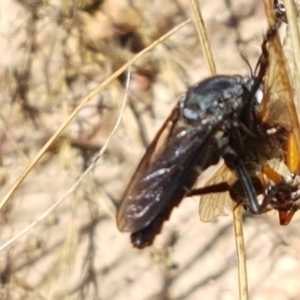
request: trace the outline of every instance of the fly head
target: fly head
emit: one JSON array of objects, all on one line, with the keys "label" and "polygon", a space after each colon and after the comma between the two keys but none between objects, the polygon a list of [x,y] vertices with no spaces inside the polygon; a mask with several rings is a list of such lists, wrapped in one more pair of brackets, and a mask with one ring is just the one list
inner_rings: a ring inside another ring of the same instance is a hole
[{"label": "fly head", "polygon": [[238,75],[232,76],[219,75],[219,76],[210,77],[190,87],[186,94],[186,96],[182,98],[180,105],[181,115],[183,120],[187,125],[196,126],[200,129],[205,128],[212,130],[219,128],[220,125],[224,125],[224,122],[234,120],[239,114],[245,104],[244,102],[245,94],[251,90],[252,80],[247,77],[243,77]]}]

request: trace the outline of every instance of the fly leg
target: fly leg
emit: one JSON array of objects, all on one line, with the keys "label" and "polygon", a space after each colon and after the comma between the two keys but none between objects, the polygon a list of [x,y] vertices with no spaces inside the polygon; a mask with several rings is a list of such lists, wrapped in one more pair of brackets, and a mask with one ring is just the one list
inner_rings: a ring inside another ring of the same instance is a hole
[{"label": "fly leg", "polygon": [[298,186],[289,184],[285,182],[280,183],[282,184],[277,184],[273,186],[268,187],[265,193],[266,194],[262,204],[262,208],[266,211],[268,210],[267,207],[270,206],[270,208],[278,210],[279,214],[279,220],[281,225],[288,225],[296,211],[299,209],[299,198],[300,200]]},{"label": "fly leg", "polygon": [[[262,173],[270,180],[275,183],[273,185],[269,185],[265,190],[265,198],[262,205],[265,207],[270,206],[270,208],[278,210],[279,216],[279,220],[281,225],[288,225],[296,211],[300,208],[299,201],[300,197],[299,180],[299,176],[293,176],[293,173],[291,173],[285,178],[278,173],[270,167],[266,165],[262,169]],[[286,178],[289,178],[288,181]]]},{"label": "fly leg", "polygon": [[223,154],[223,158],[228,168],[232,170],[237,175],[247,202],[243,204],[249,208],[252,213],[257,214],[261,213],[260,205],[257,200],[257,192],[255,188],[250,175],[245,166],[243,162],[238,156],[233,149],[228,145],[224,150]]},{"label": "fly leg", "polygon": [[221,193],[226,192],[230,190],[230,187],[228,183],[226,182],[220,182],[220,183],[209,186],[204,187],[190,190],[186,195],[186,197],[197,196],[208,194],[217,193]]}]

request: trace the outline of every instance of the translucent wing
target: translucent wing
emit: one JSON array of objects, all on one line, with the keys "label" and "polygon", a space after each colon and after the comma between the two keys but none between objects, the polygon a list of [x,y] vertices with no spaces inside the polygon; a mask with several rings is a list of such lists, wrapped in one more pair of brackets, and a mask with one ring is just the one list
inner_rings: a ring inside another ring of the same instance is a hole
[{"label": "translucent wing", "polygon": [[[299,37],[296,35],[295,37],[295,29],[292,36],[292,31],[290,27],[294,27],[297,26],[299,31],[300,25],[300,7],[297,3],[293,3],[296,10],[295,13],[296,20],[289,20],[289,24],[287,28],[286,36],[285,36],[282,48],[286,63],[288,71],[290,81],[293,87],[293,94],[294,98],[293,99],[296,107],[296,111],[298,116],[298,121],[300,116],[300,88],[299,67],[299,58],[299,54],[295,48],[294,44],[299,45]],[[283,4],[281,4],[281,8],[283,8],[285,14],[285,9]],[[284,17],[285,21],[287,20],[285,15]]]},{"label": "translucent wing", "polygon": [[[220,215],[223,215],[229,213],[231,210],[231,199],[228,192],[218,193],[209,194],[201,196],[199,206],[199,210],[200,220],[203,222],[210,222]],[[233,176],[233,175],[228,169],[225,164],[222,164],[212,177],[207,181],[205,185],[209,186],[217,184],[221,182],[230,182]]]},{"label": "translucent wing", "polygon": [[[285,129],[293,134],[297,148],[296,152],[299,153],[300,141],[300,133],[297,112],[294,101],[294,92],[290,81],[291,75],[289,75],[288,69],[279,37],[277,35],[268,43],[269,61],[268,67],[264,81],[264,90],[261,114],[263,122],[270,124],[278,125],[285,128]],[[270,24],[274,24],[275,16],[272,8],[270,6],[267,10],[268,19]],[[293,172],[299,171],[299,166],[297,166],[297,170],[293,170]]]},{"label": "translucent wing", "polygon": [[[269,64],[264,81],[264,86],[261,116],[263,123],[278,125],[283,127],[289,131],[291,131],[293,124],[293,120],[289,112],[293,110],[291,107],[293,106],[292,96],[290,84],[288,80],[288,76],[286,72],[284,59],[279,52],[282,52],[280,44],[277,48],[277,39],[275,39],[269,43]],[[294,109],[293,114],[294,114],[295,110]]]}]

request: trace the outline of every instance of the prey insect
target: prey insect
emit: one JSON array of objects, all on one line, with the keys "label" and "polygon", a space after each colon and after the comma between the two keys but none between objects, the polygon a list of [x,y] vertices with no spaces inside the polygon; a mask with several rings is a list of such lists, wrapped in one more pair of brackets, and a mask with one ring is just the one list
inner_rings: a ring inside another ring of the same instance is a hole
[{"label": "prey insect", "polygon": [[[251,165],[252,158],[244,163],[244,152],[255,140],[257,134],[261,131],[265,137],[273,141],[273,133],[269,129],[275,129],[276,135],[274,139],[276,146],[285,142],[287,134],[285,129],[277,129],[273,123],[271,128],[256,126],[256,120],[263,107],[260,96],[263,88],[263,80],[269,64],[269,54],[266,46],[276,35],[280,23],[278,20],[268,31],[262,45],[262,54],[256,68],[256,75],[250,77],[218,75],[208,78],[189,88],[185,95],[181,98],[147,149],[122,198],[117,215],[117,224],[120,231],[131,232],[131,243],[138,248],[143,248],[152,244],[155,237],[161,230],[164,221],[168,219],[174,207],[178,205],[184,197],[193,195],[193,187],[200,174],[210,166],[219,162],[220,158],[224,159],[226,166],[238,179],[238,187],[231,190],[233,199],[239,202],[243,197],[243,205],[254,214],[264,213],[267,205],[272,202],[274,197],[280,194],[285,199],[285,194],[281,189],[273,190],[271,198],[268,194],[262,205],[257,202],[257,194],[261,192],[261,184],[257,185],[254,177],[255,169]],[[256,160],[259,165],[275,155],[271,150],[256,149],[254,154],[258,153],[260,157]]]},{"label": "prey insect", "polygon": [[[279,213],[279,220],[281,225],[287,225],[291,220],[295,212],[300,208],[299,203],[299,125],[294,100],[294,93],[291,85],[282,47],[276,35],[268,44],[266,48],[262,47],[262,53],[268,51],[269,61],[263,82],[262,94],[263,98],[261,104],[257,106],[258,112],[254,112],[253,125],[243,121],[244,125],[252,132],[252,136],[248,136],[243,140],[243,144],[248,144],[247,150],[239,153],[240,157],[247,164],[253,166],[247,168],[252,176],[257,188],[257,193],[265,195],[267,200],[264,204],[267,209],[276,209]],[[245,196],[241,190],[238,178],[234,178],[224,164],[206,184],[214,186],[223,186],[223,190],[219,188],[219,192],[230,191],[226,194],[209,194],[202,197],[199,208],[200,217],[201,221],[210,221],[222,213],[226,204],[232,199],[243,204]],[[278,1],[274,1],[274,9],[278,20],[286,21],[285,9]],[[205,188],[193,192],[193,194],[209,193],[213,190],[211,186],[209,190]],[[273,11],[269,7],[268,14],[269,24],[274,21]]]}]

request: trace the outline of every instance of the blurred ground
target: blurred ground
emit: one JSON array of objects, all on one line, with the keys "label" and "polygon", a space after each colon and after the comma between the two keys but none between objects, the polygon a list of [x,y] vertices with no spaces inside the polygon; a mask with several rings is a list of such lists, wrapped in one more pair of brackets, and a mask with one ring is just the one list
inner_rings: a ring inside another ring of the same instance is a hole
[{"label": "blurred ground", "polygon": [[[115,206],[146,146],[169,113],[180,95],[189,85],[210,75],[202,56],[195,28],[192,22],[142,58],[131,68],[132,78],[130,83],[128,104],[117,132],[104,154],[78,188],[49,216],[10,247],[0,253],[0,299],[233,299],[238,299],[237,264],[231,216],[219,217],[215,223],[201,224],[198,215],[198,199],[187,199],[176,209],[151,248],[141,251],[132,248],[128,235],[119,233],[114,222]],[[191,16],[188,0],[143,1],[97,0],[65,1],[52,0],[0,0],[0,62],[1,128],[0,135],[1,157],[0,181],[2,197],[48,139],[87,94],[142,49],[171,29]],[[10,201],[1,217],[1,245],[38,218],[74,184],[103,146],[117,118],[125,93],[125,76],[121,76],[90,101],[32,171]],[[244,225],[251,299],[298,299],[300,295],[298,276],[300,269],[299,216],[287,227],[279,227],[275,211],[267,215],[247,218]],[[260,52],[260,43],[267,24],[262,1],[223,0],[217,1],[200,0],[200,5],[208,32],[218,74],[250,74],[249,68],[240,56],[243,52],[253,68]]]}]

